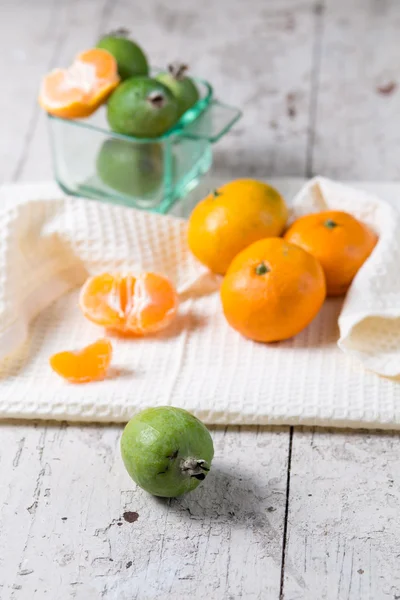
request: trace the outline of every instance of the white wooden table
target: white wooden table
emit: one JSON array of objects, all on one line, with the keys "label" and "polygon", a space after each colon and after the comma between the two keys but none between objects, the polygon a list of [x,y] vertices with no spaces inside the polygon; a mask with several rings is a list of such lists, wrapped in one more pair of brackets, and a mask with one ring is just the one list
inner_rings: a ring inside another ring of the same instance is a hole
[{"label": "white wooden table", "polygon": [[[390,433],[337,431],[290,428],[229,428],[212,430],[216,448],[215,465],[205,485],[181,500],[155,500],[134,487],[124,470],[119,455],[120,426],[81,426],[55,423],[5,422],[0,424],[0,600],[82,599],[137,600],[233,599],[262,600],[395,600],[400,598],[400,497],[398,436]],[[0,182],[50,179],[51,169],[45,119],[35,100],[39,77],[53,66],[65,64],[79,50],[92,44],[100,32],[130,24],[133,34],[148,50],[155,65],[179,57],[189,62],[196,73],[213,81],[220,97],[244,108],[245,117],[216,149],[215,172],[224,179],[234,176],[309,176],[317,172],[343,179],[398,179],[400,172],[400,47],[399,43],[400,7],[398,0],[201,0],[145,0],[1,0],[0,5]]]}]

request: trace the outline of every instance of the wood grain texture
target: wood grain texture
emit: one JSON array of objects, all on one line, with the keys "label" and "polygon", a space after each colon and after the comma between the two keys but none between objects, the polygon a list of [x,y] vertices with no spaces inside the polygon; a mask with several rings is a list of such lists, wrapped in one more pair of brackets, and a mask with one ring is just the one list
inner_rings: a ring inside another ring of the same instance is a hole
[{"label": "wood grain texture", "polygon": [[[2,509],[0,526],[0,599],[7,600],[40,598],[117,599],[235,597],[262,598],[266,592],[270,598],[278,598],[280,587],[288,440],[288,430],[277,432],[268,430],[239,432],[235,429],[216,432],[216,470],[212,472],[207,486],[182,501],[158,502],[134,488],[120,464],[118,445],[121,428],[69,427],[62,425],[16,425],[1,426],[4,451],[0,456],[2,477]],[[168,9],[155,2],[136,4],[133,15],[132,4],[103,2],[101,8],[96,0],[77,2],[44,0],[29,7],[21,1],[8,11],[8,29],[17,28],[20,40],[17,77],[23,89],[11,88],[2,100],[15,111],[14,124],[5,110],[0,113],[0,124],[11,142],[0,146],[4,154],[0,169],[2,180],[38,180],[51,177],[50,155],[45,118],[36,105],[38,83],[43,72],[57,65],[67,64],[73,55],[84,46],[92,44],[101,31],[119,25],[132,25],[140,42],[153,45],[154,60],[162,64],[166,58],[166,41],[171,44],[168,60],[191,49],[191,55],[205,61],[214,40],[224,47],[224,38],[211,32],[204,40],[210,21],[211,3],[199,26],[195,43],[188,46],[185,25],[190,19],[180,4]],[[223,69],[221,59],[212,62],[208,76],[218,80]],[[127,510],[138,513],[138,520],[130,525],[122,517]],[[10,78],[15,69],[2,60],[1,71]],[[225,10],[221,8],[218,19],[221,26]],[[191,1],[190,12],[195,15],[195,3]],[[255,24],[257,12],[247,29]],[[146,30],[147,18],[153,25]],[[41,55],[37,56],[39,39]],[[242,133],[242,149],[246,146]]]},{"label": "wood grain texture", "polygon": [[[19,100],[23,111],[30,109],[33,115],[27,130],[24,150],[19,157],[13,173],[13,179],[21,181],[37,181],[52,178],[51,152],[47,126],[47,117],[38,105],[37,98],[41,77],[48,71],[59,66],[63,67],[69,65],[77,53],[95,44],[100,32],[103,30],[109,8],[113,3],[109,0],[55,0],[52,5],[50,0],[43,0],[31,4],[29,10],[24,12],[30,16],[31,28],[25,28],[21,38],[21,51],[25,57],[29,55],[31,45],[37,44],[37,30],[41,25],[42,18],[41,11],[45,10],[52,13],[52,20],[46,32],[46,45],[48,49],[47,61],[36,65],[35,76],[28,79],[23,99]],[[25,9],[21,8],[14,13],[14,18]],[[25,58],[20,70],[27,67]],[[2,42],[0,38],[0,51],[2,47]],[[0,125],[3,118],[0,114]]]},{"label": "wood grain texture", "polygon": [[256,430],[232,428],[214,430],[215,458],[209,477],[195,492],[181,499],[167,500],[153,498],[135,486],[126,473],[118,451],[122,427],[77,427],[64,424],[16,425],[10,423],[0,425],[2,484],[0,488],[1,522],[0,549],[0,599],[25,600],[73,598],[81,600],[104,598],[115,600],[197,598],[249,599],[278,598],[280,581],[288,446],[288,430],[260,428]]},{"label": "wood grain texture", "polygon": [[284,600],[395,600],[400,597],[400,579],[398,542],[400,534],[400,486],[397,476],[399,461],[399,438],[389,433],[344,432],[297,429],[294,436],[290,472],[290,489],[285,562]]},{"label": "wood grain texture", "polygon": [[398,116],[400,101],[400,64],[398,58],[398,34],[400,23],[400,3],[396,0],[324,0],[321,4],[319,35],[320,39],[320,53],[316,77],[315,130],[315,143],[312,149],[312,159],[310,174],[320,174],[343,179],[396,180],[400,174],[400,165],[397,157],[400,144],[400,126]]},{"label": "wood grain texture", "polygon": [[0,76],[4,83],[2,88],[8,91],[0,95],[0,127],[2,134],[2,142],[0,146],[0,181],[18,179],[22,165],[29,150],[32,133],[38,117],[38,111],[35,100],[39,82],[42,75],[50,66],[53,54],[60,40],[62,19],[58,19],[60,11],[56,3],[38,2],[35,7],[35,22],[33,27],[32,11],[26,10],[26,3],[22,0],[15,0],[15,2],[4,2],[1,7],[0,66]]}]

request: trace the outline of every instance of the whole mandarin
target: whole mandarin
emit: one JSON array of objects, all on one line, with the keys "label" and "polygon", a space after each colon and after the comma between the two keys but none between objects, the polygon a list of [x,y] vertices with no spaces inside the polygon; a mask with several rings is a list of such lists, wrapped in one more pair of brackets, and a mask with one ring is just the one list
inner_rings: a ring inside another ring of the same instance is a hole
[{"label": "whole mandarin", "polygon": [[301,247],[309,252],[319,260],[324,270],[327,284],[327,295],[332,296],[339,296],[346,292],[359,269],[371,254],[378,240],[377,235],[366,225],[348,213],[340,211],[326,211],[307,215],[296,220],[287,231],[284,236],[285,240]]},{"label": "whole mandarin", "polygon": [[245,248],[254,242],[262,238],[279,236],[283,232],[288,215],[288,211],[285,203],[279,192],[272,187],[262,182],[250,179],[241,179],[227,183],[216,190],[199,203],[193,211],[190,217],[188,229],[188,241],[190,249],[196,258],[215,273],[224,274],[235,256]]},{"label": "whole mandarin", "polygon": [[223,281],[220,292],[224,314],[229,324],[244,336],[256,341],[265,342],[273,342],[287,339],[299,333],[314,319],[323,304],[326,294],[325,277],[321,266],[317,259],[301,248],[285,241],[281,237],[259,240],[241,252],[232,262]]}]

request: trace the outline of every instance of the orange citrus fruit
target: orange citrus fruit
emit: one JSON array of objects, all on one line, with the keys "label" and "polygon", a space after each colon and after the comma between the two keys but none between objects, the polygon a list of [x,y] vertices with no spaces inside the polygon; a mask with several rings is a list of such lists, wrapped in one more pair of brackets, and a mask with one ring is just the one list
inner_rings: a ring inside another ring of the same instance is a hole
[{"label": "orange citrus fruit", "polygon": [[50,359],[50,366],[60,376],[72,383],[83,383],[103,379],[106,374],[110,364],[112,356],[112,344],[106,339],[101,339],[79,351],[66,351],[55,354]]},{"label": "orange citrus fruit", "polygon": [[282,233],[287,219],[288,213],[285,203],[279,192],[272,187],[262,182],[250,179],[243,179],[230,182],[217,189],[198,204],[194,209],[190,217],[188,231],[188,244],[195,257],[212,271],[221,274],[225,273],[234,257],[243,249],[259,239],[278,236]]},{"label": "orange citrus fruit", "polygon": [[139,335],[144,335],[154,333],[167,327],[175,317],[178,306],[178,296],[175,288],[169,279],[156,273],[144,272],[137,276],[106,273],[89,278],[82,288],[79,301],[80,307],[86,317],[92,322],[118,332]]},{"label": "orange citrus fruit", "polygon": [[320,261],[325,273],[328,296],[339,296],[346,292],[357,272],[373,250],[377,242],[378,238],[376,234],[364,224],[348,213],[340,211],[326,211],[307,215],[296,220],[288,230],[284,237],[288,242],[298,245],[312,254]]},{"label": "orange citrus fruit", "polygon": [[323,270],[316,258],[301,248],[286,242],[281,238],[269,238],[256,242],[241,252],[232,262],[223,281],[221,288],[221,297],[224,314],[229,324],[244,336],[260,342],[273,342],[288,339],[303,330],[314,318],[324,302],[326,291],[325,280]]},{"label": "orange citrus fruit", "polygon": [[86,117],[93,113],[106,99],[118,84],[119,79],[116,60],[110,53],[102,49],[95,48],[80,53],[68,69],[56,69],[52,71],[43,78],[39,96],[39,103],[47,112],[55,116],[69,119]]}]

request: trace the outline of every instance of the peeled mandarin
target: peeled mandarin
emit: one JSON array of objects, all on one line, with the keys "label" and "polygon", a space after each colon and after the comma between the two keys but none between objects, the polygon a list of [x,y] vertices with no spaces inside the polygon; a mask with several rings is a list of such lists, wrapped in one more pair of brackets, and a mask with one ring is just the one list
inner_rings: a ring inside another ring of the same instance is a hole
[{"label": "peeled mandarin", "polygon": [[79,304],[84,315],[92,322],[118,332],[137,335],[145,335],[157,332],[169,326],[175,317],[178,309],[178,295],[175,288],[169,279],[159,274],[149,272],[145,272],[136,276],[129,274],[125,275],[105,273],[89,278],[81,290]]}]

